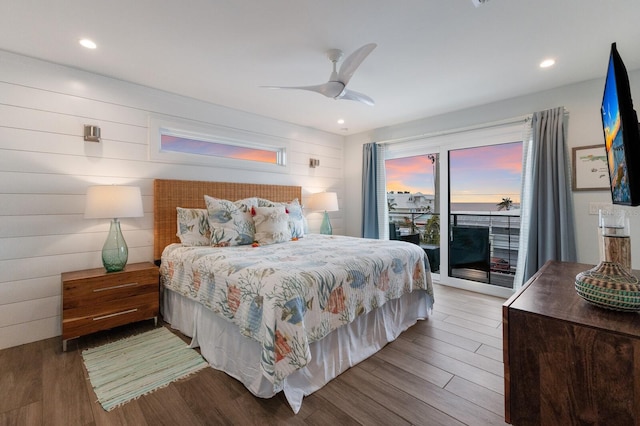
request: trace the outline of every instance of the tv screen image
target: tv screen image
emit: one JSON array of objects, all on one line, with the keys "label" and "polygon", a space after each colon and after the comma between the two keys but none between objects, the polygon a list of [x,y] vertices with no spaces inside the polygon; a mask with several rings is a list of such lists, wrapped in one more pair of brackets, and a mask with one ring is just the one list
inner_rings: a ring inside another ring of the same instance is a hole
[{"label": "tv screen image", "polygon": [[633,108],[627,71],[614,43],[613,42],[611,50],[606,80],[601,109],[604,135],[610,181],[610,186],[613,204],[618,204],[635,206],[640,204],[640,157],[640,136],[636,112]]},{"label": "tv screen image", "polygon": [[613,69],[613,63],[610,61],[609,70],[607,77],[602,110],[605,143],[612,195],[613,199],[620,202],[627,202],[631,199],[628,182],[627,178],[628,174],[623,141],[623,130],[621,127],[621,123],[615,79]]}]

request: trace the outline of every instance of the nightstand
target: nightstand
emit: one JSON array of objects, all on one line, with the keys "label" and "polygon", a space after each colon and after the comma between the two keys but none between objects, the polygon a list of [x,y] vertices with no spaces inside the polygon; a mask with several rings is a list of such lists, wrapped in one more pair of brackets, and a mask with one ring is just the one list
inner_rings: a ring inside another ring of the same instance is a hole
[{"label": "nightstand", "polygon": [[154,318],[156,326],[159,307],[159,272],[157,266],[150,262],[127,264],[123,271],[107,273],[104,268],[98,268],[80,271],[66,272],[61,275],[62,287],[62,329],[63,351],[66,351],[67,341],[85,335],[138,321]]}]

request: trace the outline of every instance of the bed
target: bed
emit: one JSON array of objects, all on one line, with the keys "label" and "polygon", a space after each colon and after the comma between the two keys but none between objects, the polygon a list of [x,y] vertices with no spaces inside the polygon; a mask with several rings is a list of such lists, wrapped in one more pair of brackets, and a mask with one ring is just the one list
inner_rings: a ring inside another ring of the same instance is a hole
[{"label": "bed", "polygon": [[[169,180],[154,180],[154,259],[160,263],[163,319],[170,325],[192,339],[191,345],[198,348],[211,365],[237,379],[257,397],[269,398],[282,391],[293,411],[298,413],[303,399],[349,368],[372,355],[417,321],[428,316],[433,304],[433,292],[428,261],[419,246],[403,242],[308,234],[279,243],[264,243],[214,247],[180,243],[177,235],[178,223],[176,209],[205,209],[205,195],[220,200],[240,200],[260,198],[278,205],[301,199],[301,187],[292,186]],[[281,208],[253,208],[253,213]]]}]

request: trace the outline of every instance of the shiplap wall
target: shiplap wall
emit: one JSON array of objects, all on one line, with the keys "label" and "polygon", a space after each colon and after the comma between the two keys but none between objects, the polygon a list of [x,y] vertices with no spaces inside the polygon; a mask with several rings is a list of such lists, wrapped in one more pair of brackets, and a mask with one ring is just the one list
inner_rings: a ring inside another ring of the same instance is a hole
[{"label": "shiplap wall", "polygon": [[[143,218],[122,220],[122,227],[129,249],[129,262],[152,261],[153,178],[163,178],[301,185],[303,189],[303,203],[307,194],[323,190],[337,191],[342,206],[344,189],[343,172],[343,137],[242,112],[54,64],[0,51],[0,349],[60,335],[61,293],[60,273],[67,271],[101,267],[101,251],[109,226],[109,220],[84,220],[83,215],[86,188],[93,184],[128,184],[141,186],[145,213]],[[261,172],[196,165],[160,163],[149,161],[147,127],[150,114],[161,114],[290,140],[288,159],[291,166],[287,174]],[[83,124],[93,124],[101,127],[102,139],[100,143],[83,142]],[[344,233],[343,212],[332,212],[331,218],[335,233]],[[308,214],[311,232],[320,227],[320,214]],[[320,159],[320,167],[312,169],[308,167],[309,157]]]}]

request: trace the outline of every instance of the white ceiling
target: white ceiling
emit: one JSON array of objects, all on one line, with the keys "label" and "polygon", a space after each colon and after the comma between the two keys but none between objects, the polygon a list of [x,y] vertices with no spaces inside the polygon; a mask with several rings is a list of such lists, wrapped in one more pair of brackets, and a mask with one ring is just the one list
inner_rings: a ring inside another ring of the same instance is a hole
[{"label": "white ceiling", "polygon": [[[284,121],[345,135],[426,117],[604,76],[611,42],[615,41],[629,70],[640,68],[640,0],[492,0],[476,8],[471,0],[51,0],[1,0],[0,5],[0,49],[31,56]],[[336,101],[308,91],[263,89],[263,85],[287,86],[320,84],[327,80],[332,67],[324,52],[332,47],[342,49],[346,55],[370,41],[379,45],[356,71],[348,87],[371,97],[377,102],[374,108],[347,100]],[[99,44],[94,52],[80,47],[77,41],[86,36]],[[550,56],[558,62],[552,69],[539,69],[538,63]],[[337,124],[337,118],[344,118],[345,124]]]}]

